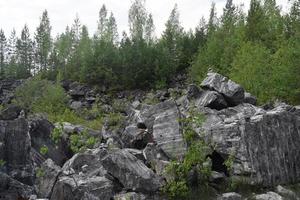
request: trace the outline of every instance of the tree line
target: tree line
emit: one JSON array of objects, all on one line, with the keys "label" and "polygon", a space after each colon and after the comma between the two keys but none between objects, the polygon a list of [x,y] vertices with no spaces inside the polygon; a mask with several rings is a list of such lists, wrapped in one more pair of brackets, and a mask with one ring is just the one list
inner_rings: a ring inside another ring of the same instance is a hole
[{"label": "tree line", "polygon": [[213,2],[207,21],[203,16],[195,30],[185,30],[180,22],[180,15],[176,4],[173,8],[165,25],[165,29],[160,37],[155,37],[155,27],[152,15],[145,7],[145,0],[134,0],[128,12],[129,32],[119,35],[116,20],[112,12],[108,11],[104,4],[99,12],[97,32],[91,37],[86,26],[81,24],[78,15],[71,26],[67,26],[64,32],[52,39],[50,21],[47,10],[43,12],[40,23],[32,37],[30,36],[28,27],[25,25],[19,37],[14,30],[9,37],[5,36],[3,30],[0,30],[0,78],[26,78],[38,74],[45,78],[52,80],[58,79],[69,79],[91,84],[108,85],[113,88],[119,89],[148,88],[161,88],[167,85],[173,76],[177,73],[188,73],[193,81],[200,82],[209,68],[221,73],[239,82],[248,90],[259,98],[261,103],[271,99],[280,99],[295,103],[300,103],[300,0],[290,1],[291,9],[284,14],[274,0],[251,0],[249,11],[245,13],[242,6],[233,4],[232,0],[227,0],[226,4],[221,15],[217,16],[215,5]]}]

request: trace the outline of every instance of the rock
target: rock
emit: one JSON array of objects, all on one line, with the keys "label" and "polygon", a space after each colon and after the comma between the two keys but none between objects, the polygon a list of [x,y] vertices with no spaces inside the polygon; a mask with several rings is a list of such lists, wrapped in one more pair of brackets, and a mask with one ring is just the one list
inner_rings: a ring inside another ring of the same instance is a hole
[{"label": "rock", "polygon": [[24,184],[10,177],[6,174],[0,172],[0,199],[7,200],[25,199],[29,199],[32,194],[33,196],[34,192],[34,188],[30,186]]},{"label": "rock", "polygon": [[267,192],[269,193],[257,195],[253,198],[256,200],[283,200],[283,197],[282,197],[276,193],[272,192]]},{"label": "rock", "polygon": [[170,160],[168,158],[162,150],[153,143],[149,143],[143,151],[143,155],[148,165],[149,164],[155,170],[157,174],[162,175],[163,169],[164,171],[163,162],[160,161],[166,161]]},{"label": "rock", "polygon": [[118,179],[123,186],[128,189],[132,189],[134,191],[146,192],[146,193],[158,191],[163,184],[162,180],[150,169],[141,161],[127,151],[125,150],[117,150],[109,154],[104,158],[103,157],[102,163],[104,167],[108,172],[110,174],[117,179]]},{"label": "rock", "polygon": [[84,105],[83,104],[81,101],[73,101],[70,106],[70,108],[76,111],[82,109]]},{"label": "rock", "polygon": [[192,84],[188,86],[187,97],[189,99],[194,99],[199,98],[200,94],[201,96],[201,90],[194,84]]},{"label": "rock", "polygon": [[[59,141],[58,145],[51,139],[51,135],[53,131],[54,127],[55,128],[53,124],[46,119],[43,118],[39,116],[36,116],[31,119],[30,124],[30,134],[32,146],[39,154],[41,148],[43,147],[47,147],[48,151],[47,152],[43,157],[47,159],[48,158],[49,158],[54,161],[57,165],[61,166],[72,156],[72,152],[70,151],[69,146],[66,140],[63,139]],[[36,161],[37,165],[42,164],[38,161]]]},{"label": "rock", "polygon": [[244,90],[241,86],[229,79],[217,73],[208,72],[207,76],[200,85],[204,88],[205,88],[216,91],[224,96],[229,105],[234,106],[239,104],[243,102],[244,98]]},{"label": "rock", "polygon": [[186,151],[186,144],[183,138],[182,131],[179,121],[181,116],[178,108],[175,101],[169,100],[146,109],[142,110],[140,114],[142,121],[144,121],[149,131],[153,130],[153,138],[159,148],[161,148],[170,159],[181,159],[185,155]]},{"label": "rock", "polygon": [[14,97],[14,92],[17,87],[23,84],[24,81],[22,80],[17,80],[7,79],[5,80],[0,80],[0,103],[3,105],[11,103],[11,102]]},{"label": "rock", "polygon": [[6,162],[5,165],[7,170],[7,174],[9,174],[12,178],[17,180],[25,184],[29,185],[33,185],[33,179],[34,175],[30,152],[31,150],[31,145],[28,124],[26,120],[22,118],[11,121],[0,121],[0,143],[2,143],[1,148],[4,152],[2,159]]},{"label": "rock", "polygon": [[1,111],[0,116],[0,120],[13,120],[18,118],[22,109],[21,107],[14,105],[9,105],[8,107]]},{"label": "rock", "polygon": [[208,107],[212,109],[221,110],[228,107],[227,103],[222,95],[214,91],[202,91],[201,95],[199,97],[196,101],[196,105],[198,108],[202,106],[203,107]]},{"label": "rock", "polygon": [[42,165],[40,168],[42,175],[43,176],[37,177],[36,183],[37,181],[38,195],[39,197],[46,198],[50,198],[53,187],[57,180],[61,172],[61,168],[54,163],[51,159],[47,159]]},{"label": "rock", "polygon": [[147,197],[143,194],[136,193],[134,192],[128,192],[130,193],[125,193],[119,194],[114,196],[114,200],[147,200]]},{"label": "rock", "polygon": [[257,103],[257,98],[251,95],[250,93],[246,92],[245,93],[244,97],[245,95],[243,103],[244,101],[244,103],[248,103],[254,105],[258,104]]},{"label": "rock", "polygon": [[64,176],[59,178],[54,187],[50,200],[105,200],[109,200],[113,197],[114,193],[114,186],[112,182],[106,178],[97,176],[91,177],[87,177],[76,175],[70,176]]},{"label": "rock", "polygon": [[[219,111],[215,111],[211,110],[206,112],[206,121],[203,125],[206,139],[214,144],[216,152],[221,155],[220,159],[212,158],[213,168],[218,168],[216,163],[223,163],[228,155],[233,155],[234,160],[233,169],[233,174],[245,177],[249,177],[252,184],[261,184],[268,187],[283,184],[295,183],[300,181],[300,174],[298,173],[300,169],[300,152],[298,147],[300,146],[300,118],[293,112],[289,106],[283,104],[278,106],[274,109],[269,111],[265,111],[259,108],[249,104],[245,104]],[[219,167],[220,172],[224,172]]]},{"label": "rock", "polygon": [[223,196],[219,197],[218,196],[218,200],[242,200],[242,196],[240,194],[233,192],[229,193],[225,193],[221,195]]},{"label": "rock", "polygon": [[298,198],[297,196],[294,192],[281,186],[282,185],[278,185],[276,188],[276,192],[282,196],[288,199],[293,200],[300,200],[299,196]]},{"label": "rock", "polygon": [[74,173],[78,174],[82,172],[83,172],[85,176],[90,177],[97,175],[98,176],[105,176],[106,172],[102,165],[101,159],[107,154],[106,150],[104,149],[96,149],[98,150],[89,151],[82,153],[78,153],[74,155],[71,159],[66,162],[62,168],[63,171],[66,172],[73,170],[74,170]]}]

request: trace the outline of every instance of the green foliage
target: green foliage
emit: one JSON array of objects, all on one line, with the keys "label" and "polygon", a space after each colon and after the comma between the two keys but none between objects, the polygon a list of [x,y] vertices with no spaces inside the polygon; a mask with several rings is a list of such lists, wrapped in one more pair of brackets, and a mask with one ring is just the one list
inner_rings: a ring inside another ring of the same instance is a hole
[{"label": "green foliage", "polygon": [[24,108],[32,111],[36,113],[46,113],[50,114],[57,115],[62,113],[66,107],[66,104],[68,99],[65,93],[63,88],[58,84],[54,84],[46,80],[42,80],[38,77],[36,77],[26,81],[22,86],[18,87],[15,94],[16,98],[15,97],[16,104]]},{"label": "green foliage", "polygon": [[[210,161],[208,157],[210,150],[210,148],[205,141],[200,138],[198,134],[194,131],[192,126],[200,127],[204,119],[202,115],[192,111],[189,115],[191,116],[181,120],[181,123],[183,123],[184,131],[184,137],[186,141],[189,145],[188,150],[184,158],[181,162],[175,161],[171,162],[166,168],[166,172],[171,178],[171,180],[167,182],[166,186],[163,188],[163,192],[168,195],[170,199],[188,199],[193,192],[193,190],[196,190],[204,186],[205,188],[208,184],[208,181],[211,174],[211,170]],[[188,174],[193,170],[197,171],[199,181],[198,182],[202,185],[198,185],[197,188],[191,188],[188,182]]]},{"label": "green foliage", "polygon": [[82,152],[89,148],[93,148],[94,146],[98,141],[98,139],[94,137],[89,135],[88,130],[85,130],[79,133],[75,133],[70,136],[70,142],[71,150],[75,153]]},{"label": "green foliage", "polygon": [[3,167],[5,164],[7,162],[2,159],[0,159],[0,167]]},{"label": "green foliage", "polygon": [[64,132],[63,124],[61,123],[60,122],[59,126],[54,128],[51,134],[51,138],[54,142],[54,143],[58,144],[60,141]]},{"label": "green foliage", "polygon": [[41,178],[45,176],[45,171],[41,168],[37,168],[36,171],[36,177]]},{"label": "green foliage", "polygon": [[46,155],[47,154],[49,150],[47,146],[45,146],[45,145],[41,147],[39,152],[43,155]]},{"label": "green foliage", "polygon": [[107,120],[107,125],[108,125],[110,129],[114,130],[118,130],[122,125],[125,119],[125,118],[121,113],[117,113],[111,112],[113,113],[110,113],[106,116]]}]

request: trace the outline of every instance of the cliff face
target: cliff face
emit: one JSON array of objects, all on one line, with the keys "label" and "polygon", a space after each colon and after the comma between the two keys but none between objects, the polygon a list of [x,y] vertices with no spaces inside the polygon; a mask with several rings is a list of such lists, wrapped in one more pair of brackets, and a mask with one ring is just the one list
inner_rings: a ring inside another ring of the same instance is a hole
[{"label": "cliff face", "polygon": [[[78,199],[108,200],[113,199],[167,199],[159,192],[169,179],[164,172],[171,161],[181,161],[189,150],[189,145],[184,138],[184,127],[182,120],[191,115],[190,110],[197,114],[204,114],[205,121],[201,124],[193,122],[191,126],[200,138],[204,139],[212,148],[206,153],[211,159],[212,177],[212,184],[217,179],[226,179],[231,176],[244,181],[251,185],[260,185],[264,187],[274,187],[280,184],[294,184],[300,182],[300,109],[283,103],[278,104],[269,110],[256,106],[256,98],[247,93],[241,86],[217,73],[209,73],[199,88],[195,85],[183,86],[153,93],[134,91],[134,99],[129,100],[125,92],[118,95],[118,100],[123,106],[122,114],[126,119],[124,123],[116,129],[111,129],[107,123],[102,130],[91,130],[81,126],[64,123],[62,128],[63,138],[59,143],[55,143],[51,138],[54,127],[59,127],[40,117],[26,119],[19,108],[11,107],[1,112],[0,131],[0,159],[2,163],[0,170],[0,199],[34,198],[35,193],[42,198],[48,198],[53,200]],[[106,96],[78,83],[69,83],[65,88],[67,92],[72,98],[69,106],[73,109],[89,108],[95,103],[96,98],[100,98],[106,111],[111,113],[115,110]],[[69,143],[69,133],[81,133],[85,130],[98,139],[93,148],[74,155],[70,152]],[[278,199],[288,194],[297,200],[298,196],[291,191],[278,187],[276,192],[259,195],[252,198],[261,199],[267,199],[271,196]],[[234,193],[218,194],[216,198],[223,199],[243,199],[241,195]],[[232,157],[232,169],[230,173],[224,168],[225,160]],[[48,151],[47,155],[41,155],[39,151],[42,146],[47,146]],[[149,106],[149,97],[152,101]]]}]

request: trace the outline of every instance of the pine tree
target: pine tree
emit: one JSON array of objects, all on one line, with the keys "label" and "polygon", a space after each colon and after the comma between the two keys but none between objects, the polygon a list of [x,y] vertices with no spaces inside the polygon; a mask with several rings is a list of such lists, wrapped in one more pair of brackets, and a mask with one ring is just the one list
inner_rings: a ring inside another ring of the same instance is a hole
[{"label": "pine tree", "polygon": [[15,29],[13,29],[9,38],[8,43],[8,57],[7,59],[8,65],[5,70],[5,77],[11,78],[15,78],[16,77],[17,65],[17,60],[16,56],[17,52],[16,48],[17,44],[17,38]]},{"label": "pine tree", "polygon": [[107,25],[107,10],[105,5],[103,3],[103,5],[100,10],[99,14],[98,27],[96,35],[98,38],[104,37],[103,36],[106,31]]},{"label": "pine tree", "polygon": [[25,25],[21,33],[21,38],[17,40],[17,47],[16,45],[17,57],[18,66],[17,75],[16,73],[17,78],[28,78],[30,75],[31,77],[31,71],[33,67],[34,54],[33,43],[31,39],[30,38],[29,30],[27,25]]},{"label": "pine tree", "polygon": [[1,28],[0,31],[0,78],[4,78],[4,70],[6,65],[6,61],[5,57],[6,59],[7,49],[7,43],[5,35],[3,30]]},{"label": "pine tree", "polygon": [[42,15],[39,26],[38,27],[35,34],[36,50],[36,62],[38,65],[38,70],[47,70],[48,60],[51,50],[52,46],[51,31],[50,21],[49,19],[47,10],[45,10]]},{"label": "pine tree", "polygon": [[155,28],[153,20],[152,14],[149,14],[146,22],[145,29],[145,39],[147,43],[153,43],[153,42],[155,38],[154,34],[155,30]]},{"label": "pine tree", "polygon": [[215,3],[213,2],[211,5],[210,14],[207,27],[207,31],[208,35],[211,35],[215,30],[217,26],[217,22],[216,7]]}]

